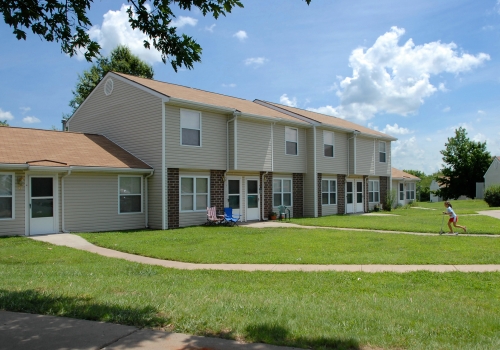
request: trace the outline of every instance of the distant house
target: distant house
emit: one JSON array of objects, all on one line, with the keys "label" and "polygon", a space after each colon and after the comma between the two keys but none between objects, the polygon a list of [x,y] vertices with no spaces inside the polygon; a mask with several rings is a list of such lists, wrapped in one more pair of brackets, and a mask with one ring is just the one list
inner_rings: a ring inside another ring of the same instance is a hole
[{"label": "distant house", "polygon": [[484,186],[486,190],[491,186],[494,185],[500,185],[500,157],[496,156],[497,157],[494,157],[491,164],[488,169],[484,175],[485,183],[484,181]]},{"label": "distant house", "polygon": [[436,202],[443,201],[443,198],[436,195],[435,193],[440,187],[439,183],[434,179],[433,179],[430,185],[430,202]]},{"label": "distant house", "polygon": [[421,179],[418,177],[395,168],[391,168],[392,180],[392,189],[396,191],[397,200],[395,204],[403,205],[408,204],[416,200],[416,185]]}]

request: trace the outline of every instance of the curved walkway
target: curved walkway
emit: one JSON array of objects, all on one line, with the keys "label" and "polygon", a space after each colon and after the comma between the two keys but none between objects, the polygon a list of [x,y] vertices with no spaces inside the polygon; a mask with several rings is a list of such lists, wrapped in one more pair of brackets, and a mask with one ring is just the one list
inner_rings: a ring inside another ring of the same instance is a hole
[{"label": "curved walkway", "polygon": [[[199,264],[165,260],[141,256],[117,251],[97,246],[76,235],[70,234],[52,234],[54,235],[38,236],[29,237],[36,240],[87,251],[108,257],[123,259],[130,261],[146,264],[155,265],[171,268],[189,270],[227,270],[250,271],[340,271],[357,272],[357,271],[374,273],[377,272],[406,272],[423,270],[434,272],[449,272],[453,271],[468,272],[487,272],[500,271],[500,265],[342,265],[268,264]],[[265,223],[265,227],[292,226],[304,227],[289,223]],[[262,223],[256,223],[247,225],[251,227],[262,227]]]}]

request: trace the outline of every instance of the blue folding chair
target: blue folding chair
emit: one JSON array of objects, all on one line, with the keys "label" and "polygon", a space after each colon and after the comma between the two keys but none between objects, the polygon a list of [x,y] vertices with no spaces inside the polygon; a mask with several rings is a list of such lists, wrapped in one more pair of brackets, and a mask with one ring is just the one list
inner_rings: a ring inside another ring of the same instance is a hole
[{"label": "blue folding chair", "polygon": [[224,208],[224,218],[228,226],[231,226],[238,225],[238,221],[240,220],[241,215],[239,214],[233,217],[232,208],[228,207],[226,208]]}]

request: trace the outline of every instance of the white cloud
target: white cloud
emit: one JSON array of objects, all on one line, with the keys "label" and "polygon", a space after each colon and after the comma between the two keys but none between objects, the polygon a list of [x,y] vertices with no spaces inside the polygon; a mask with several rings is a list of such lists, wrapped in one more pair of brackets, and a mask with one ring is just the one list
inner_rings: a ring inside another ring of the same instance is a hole
[{"label": "white cloud", "polygon": [[239,31],[232,36],[235,37],[239,39],[240,41],[244,41],[248,37],[246,32],[242,30]]},{"label": "white cloud", "polygon": [[478,110],[477,113],[480,114],[484,114],[486,113],[482,110]]},{"label": "white cloud", "polygon": [[237,86],[236,84],[232,83],[228,84],[222,84],[223,87],[228,87],[233,88]]},{"label": "white cloud", "polygon": [[399,127],[397,123],[396,123],[392,126],[388,124],[386,126],[382,131],[384,133],[391,135],[402,135],[411,133],[411,131],[407,128]]},{"label": "white cloud", "polygon": [[181,28],[187,25],[192,26],[196,26],[196,25],[198,21],[197,19],[190,17],[183,16],[179,16],[179,18],[172,20],[170,24],[170,27],[174,27]]},{"label": "white cloud", "polygon": [[293,107],[297,107],[297,101],[295,97],[292,99],[291,99],[286,95],[288,94],[284,94],[280,96],[280,103],[287,106]]},{"label": "white cloud", "polygon": [[393,26],[390,31],[380,36],[369,49],[361,48],[353,50],[349,59],[349,64],[352,69],[352,76],[344,78],[340,84],[340,90],[336,92],[341,104],[335,108],[328,106],[337,116],[366,121],[378,113],[391,113],[405,116],[411,114],[416,113],[426,98],[435,93],[439,88],[446,89],[443,83],[436,88],[430,81],[430,77],[443,73],[449,73],[456,74],[469,71],[491,58],[488,54],[480,53],[475,56],[465,53],[457,52],[457,46],[453,42],[448,44],[438,41],[427,43],[423,45],[415,45],[411,38],[401,46],[397,43],[406,31]]},{"label": "white cloud", "polygon": [[[144,48],[143,42],[149,38],[141,31],[132,29],[128,21],[128,15],[126,12],[130,6],[122,5],[119,11],[108,11],[103,17],[103,21],[101,26],[93,26],[88,32],[91,39],[97,41],[102,48],[102,53],[110,52],[119,45],[125,45],[129,47],[132,53],[136,55],[143,60],[151,64],[162,61],[160,52],[152,47],[149,49]],[[188,24],[189,20],[183,20],[184,25]],[[78,58],[83,60],[83,55],[78,55]],[[182,16],[178,21],[181,21]]]},{"label": "white cloud", "polygon": [[472,140],[476,142],[485,142],[485,141],[489,143],[489,141],[487,137],[483,134],[482,133],[478,133],[472,137]]},{"label": "white cloud", "polygon": [[20,107],[20,110],[24,113],[26,113],[30,111],[32,109],[29,107]]},{"label": "white cloud", "polygon": [[213,33],[214,29],[216,25],[217,24],[212,24],[211,26],[207,26],[206,25],[205,30]]},{"label": "white cloud", "polygon": [[340,118],[344,119],[344,117],[342,116],[337,115],[337,111],[336,108],[332,107],[331,105],[326,105],[328,106],[325,106],[317,108],[307,108],[307,110],[323,114],[340,117]]},{"label": "white cloud", "polygon": [[261,66],[262,65],[268,61],[270,61],[269,60],[263,57],[257,57],[255,58],[249,58],[244,61],[244,64],[247,65]]},{"label": "white cloud", "polygon": [[31,124],[38,123],[42,122],[37,118],[32,116],[28,116],[24,118],[23,117],[23,122],[27,124]]},{"label": "white cloud", "polygon": [[452,108],[448,106],[444,108],[443,108],[442,112],[445,112],[446,113],[450,111],[451,109]]},{"label": "white cloud", "polygon": [[447,92],[450,91],[446,88],[444,83],[439,83],[438,89],[443,92]]},{"label": "white cloud", "polygon": [[0,121],[9,120],[13,120],[14,118],[10,111],[3,111],[0,107]]}]

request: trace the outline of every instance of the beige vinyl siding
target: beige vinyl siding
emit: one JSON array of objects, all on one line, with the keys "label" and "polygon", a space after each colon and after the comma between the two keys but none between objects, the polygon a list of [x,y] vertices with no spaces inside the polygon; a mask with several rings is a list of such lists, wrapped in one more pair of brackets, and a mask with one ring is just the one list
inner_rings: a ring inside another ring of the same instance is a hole
[{"label": "beige vinyl siding", "polygon": [[500,161],[496,158],[495,158],[486,172],[484,176],[485,188],[485,190],[489,188],[490,186],[495,185],[500,185]]},{"label": "beige vinyl siding", "polygon": [[[317,138],[316,142],[317,158],[317,168],[319,173],[347,174],[347,141],[348,135],[345,133],[333,131],[334,135],[334,158],[324,156],[324,150],[323,129],[317,129]],[[331,132],[331,130],[326,130]]]},{"label": "beige vinyl siding", "polygon": [[[314,195],[315,194],[314,179],[316,178],[316,174],[314,171],[314,129],[312,128],[306,130],[306,146],[308,151],[307,162],[307,171],[304,175],[304,191],[303,195],[304,201],[304,216],[309,217],[314,217],[315,212],[314,211],[315,206]],[[317,134],[320,130],[316,129]]]},{"label": "beige vinyl siding", "polygon": [[229,123],[228,124],[228,144],[229,150],[228,148],[229,156],[229,165],[228,163],[229,168],[225,170],[234,170],[235,162],[234,163],[235,157],[235,145],[234,141],[235,131],[235,122],[233,121]]},{"label": "beige vinyl siding", "polygon": [[266,171],[271,171],[272,151],[272,146],[271,133],[272,127],[270,123],[262,123],[249,120],[239,119],[237,121],[237,170]]},{"label": "beige vinyl siding", "polygon": [[172,168],[211,169],[215,169],[222,170],[226,168],[226,134],[227,118],[224,114],[219,114],[204,110],[191,108],[192,110],[201,112],[201,147],[181,145],[180,112],[181,107],[168,104],[166,104],[166,131],[167,167]]},{"label": "beige vinyl siding", "polygon": [[[373,175],[375,172],[375,162],[379,160],[374,160],[374,140],[365,138],[357,135],[356,140],[356,174],[361,175]],[[377,152],[377,158],[378,156],[378,150]],[[376,145],[378,148],[378,143]]]},{"label": "beige vinyl siding", "polygon": [[355,139],[357,138],[353,137],[349,136],[350,137],[347,137],[348,160],[348,174],[354,174],[355,164],[354,165],[355,155]]},{"label": "beige vinyl siding", "polygon": [[[307,159],[306,136],[306,129],[298,128],[294,126],[277,124],[273,128],[274,136],[273,134],[274,152],[274,172],[305,173],[307,167],[306,163]],[[297,128],[298,132],[298,155],[287,155],[285,152],[285,127]]]},{"label": "beige vinyl siding", "polygon": [[25,223],[25,200],[26,178],[24,172],[14,172],[5,170],[1,170],[2,173],[15,173],[14,186],[14,201],[13,205],[14,213],[14,219],[0,219],[0,236],[24,235],[26,234]]},{"label": "beige vinyl siding", "polygon": [[336,205],[322,205],[322,216],[324,216],[333,215],[338,213],[338,206]]},{"label": "beige vinyl siding", "polygon": [[116,230],[133,229],[140,229],[144,228],[145,223],[144,204],[144,190],[143,193],[143,213],[135,213],[119,214],[118,174],[72,174],[65,178],[65,230],[72,232],[84,232]]},{"label": "beige vinyl siding", "polygon": [[379,141],[377,139],[375,142],[375,174],[373,175],[382,176],[391,176],[391,142],[389,141],[385,141],[386,145],[386,162],[382,164],[379,160],[379,150],[378,145]]},{"label": "beige vinyl siding", "polygon": [[162,147],[162,102],[160,98],[113,77],[114,87],[110,96],[104,95],[104,83],[100,84],[70,120],[68,129],[72,131],[103,134],[114,142],[154,168],[154,174],[149,180],[149,227],[157,229],[162,228]]}]

